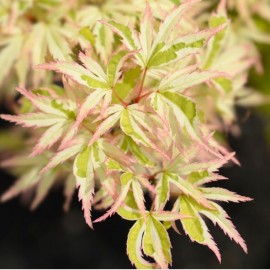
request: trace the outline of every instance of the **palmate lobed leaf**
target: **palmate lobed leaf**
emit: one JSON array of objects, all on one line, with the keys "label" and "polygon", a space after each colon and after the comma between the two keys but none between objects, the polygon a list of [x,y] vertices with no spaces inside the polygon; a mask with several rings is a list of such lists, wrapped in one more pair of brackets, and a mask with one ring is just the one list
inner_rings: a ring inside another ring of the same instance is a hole
[{"label": "palmate lobed leaf", "polygon": [[[168,268],[172,261],[170,249],[171,245],[167,230],[171,227],[177,230],[175,222],[180,219],[185,231],[192,240],[209,247],[220,261],[220,254],[212,238],[202,217],[206,216],[221,227],[228,235],[246,250],[245,243],[222,208],[213,201],[247,201],[251,199],[224,189],[204,186],[210,182],[225,179],[217,173],[218,169],[234,157],[234,153],[229,154],[212,139],[212,127],[208,126],[208,119],[204,120],[199,109],[197,96],[192,94],[193,89],[213,85],[225,92],[230,92],[234,81],[233,76],[229,77],[215,65],[223,40],[228,20],[210,21],[210,29],[202,30],[190,26],[185,29],[189,19],[185,20],[191,7],[197,7],[198,0],[186,0],[164,16],[160,15],[159,20],[153,17],[154,13],[148,3],[142,19],[137,28],[111,20],[104,22],[93,28],[84,29],[81,33],[78,48],[83,48],[82,52],[74,52],[74,62],[63,61],[67,49],[57,34],[60,28],[43,29],[39,24],[36,29],[38,39],[42,40],[46,34],[51,57],[62,60],[37,66],[37,68],[51,70],[63,75],[64,91],[56,92],[46,89],[46,94],[28,91],[23,88],[18,89],[32,104],[25,115],[15,116],[1,115],[5,119],[29,127],[47,128],[34,150],[32,154],[37,155],[46,150],[50,159],[47,165],[43,164],[33,175],[20,181],[3,196],[2,200],[7,200],[30,188],[38,186],[32,209],[38,205],[57,179],[67,175],[73,162],[73,174],[65,179],[66,210],[76,186],[86,222],[92,228],[91,210],[94,206],[98,210],[107,211],[93,222],[100,222],[116,213],[124,219],[136,222],[128,233],[127,252],[132,263],[139,268]],[[241,62],[231,73],[241,74],[250,64],[242,57],[244,53],[237,56]],[[108,25],[121,37],[122,41],[116,38],[113,46],[116,50],[109,59],[108,54],[111,50],[113,37]],[[41,59],[45,46],[34,49],[35,60]],[[200,59],[199,52],[204,53],[209,51],[206,60]],[[146,197],[153,203],[150,210],[146,207]],[[146,262],[144,255],[151,256],[155,263]],[[170,211],[168,202],[173,202],[177,198],[174,206]],[[57,151],[53,144],[57,142],[61,142]],[[84,46],[86,41],[91,44],[92,48]],[[128,50],[122,48],[123,43]]]},{"label": "palmate lobed leaf", "polygon": [[[128,235],[127,244],[127,251],[129,258],[134,265],[138,268],[154,268],[158,267],[164,269],[168,268],[168,265],[172,263],[171,252],[171,245],[168,233],[164,225],[161,221],[166,221],[168,220],[173,221],[181,219],[190,218],[190,216],[186,216],[164,211],[155,211],[151,212],[147,212],[147,219],[145,220],[141,218],[138,219],[130,230]],[[142,250],[145,255],[153,258],[156,262],[156,264],[150,263],[144,259],[142,255]]]},{"label": "palmate lobed leaf", "polygon": [[[30,92],[23,88],[16,89],[27,98],[35,107],[41,111],[37,113],[30,113],[23,115],[19,116],[5,115],[1,115],[1,118],[15,123],[23,126],[30,127],[28,126],[37,127],[46,127],[48,128],[43,134],[34,148],[31,155],[35,156],[52,147],[55,143],[59,141],[67,130],[72,125],[75,107],[74,103],[66,103],[60,100],[58,104],[56,100],[49,97],[34,94]],[[64,109],[65,105],[68,109]]]},{"label": "palmate lobed leaf", "polygon": [[[247,249],[246,245],[244,241],[234,226],[226,212],[217,204],[213,202],[211,202],[212,209],[208,209],[203,206],[194,200],[194,198],[191,198],[185,195],[181,195],[179,199],[176,202],[176,209],[180,209],[180,213],[192,216],[194,219],[181,220],[184,229],[187,235],[188,234],[192,241],[195,241],[201,244],[206,245],[214,252],[217,257],[219,261],[221,261],[221,257],[215,242],[213,240],[211,235],[209,234],[207,226],[202,218],[202,214],[212,220],[214,224],[218,224],[224,232],[226,234],[243,248],[243,249],[247,254]],[[205,196],[208,200],[227,201],[237,202],[242,201],[248,201],[253,200],[247,197],[240,196],[232,192],[219,188],[203,188],[199,189],[205,194]]]},{"label": "palmate lobed leaf", "polygon": [[217,257],[220,262],[221,260],[221,256],[215,242],[213,241],[212,237],[209,233],[206,225],[203,219],[189,202],[188,198],[185,196],[181,196],[176,203],[178,203],[180,208],[181,213],[189,215],[193,217],[192,219],[188,219],[184,220],[181,221],[186,234],[188,234],[191,240],[207,246],[212,250]]},{"label": "palmate lobed leaf", "polygon": [[103,21],[104,24],[108,25],[121,37],[123,42],[129,50],[141,50],[135,56],[139,65],[144,69],[155,69],[166,64],[168,66],[173,61],[178,60],[190,54],[194,54],[206,44],[210,37],[215,35],[223,29],[221,27],[214,30],[204,31],[191,35],[181,37],[171,44],[168,43],[168,39],[171,35],[171,31],[175,28],[187,10],[200,1],[201,0],[195,0],[193,1],[187,1],[175,8],[168,14],[160,25],[159,30],[154,37],[154,29],[152,12],[149,4],[148,3],[140,25],[140,32],[129,28],[129,27],[112,20],[108,21]]},{"label": "palmate lobed leaf", "polygon": [[84,212],[84,216],[87,224],[92,228],[93,228],[90,212],[91,210],[91,206],[93,199],[95,183],[94,182],[94,169],[92,164],[93,154],[93,149],[88,147],[87,147],[77,156],[74,162],[73,172],[76,178],[76,185],[79,190],[78,193],[79,200],[82,201],[82,208]]}]

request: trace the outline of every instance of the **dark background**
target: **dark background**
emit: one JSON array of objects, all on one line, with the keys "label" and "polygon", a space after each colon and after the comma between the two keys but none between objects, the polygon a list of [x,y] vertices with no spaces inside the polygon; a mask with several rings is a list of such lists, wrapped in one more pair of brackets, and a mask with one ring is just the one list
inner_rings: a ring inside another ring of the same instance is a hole
[{"label": "dark background", "polygon": [[[0,205],[0,268],[132,268],[126,254],[126,239],[129,229],[133,223],[121,220],[120,216],[115,216],[102,223],[95,224],[95,231],[90,230],[85,223],[80,204],[75,195],[70,210],[66,215],[62,210],[63,200],[62,190],[54,190],[36,211],[32,212],[17,199]],[[252,202],[237,204],[224,204],[224,207],[228,212],[239,231],[247,243],[249,250],[248,256],[218,228],[210,223],[210,230],[222,252],[222,263],[220,264],[208,248],[191,242],[184,233],[180,236],[170,230],[172,244],[173,268],[270,268],[270,215],[269,211],[270,193],[270,152],[265,139],[264,132],[267,122],[253,113],[248,120],[241,123],[242,134],[239,138],[228,137],[232,148],[236,151],[242,167],[232,167],[223,169],[221,173],[231,179],[220,183],[220,185],[244,195],[256,198]],[[0,189],[1,193],[11,185],[13,178],[2,171]],[[246,111],[239,111],[240,116],[245,115]],[[100,214],[94,213],[94,217]]]}]

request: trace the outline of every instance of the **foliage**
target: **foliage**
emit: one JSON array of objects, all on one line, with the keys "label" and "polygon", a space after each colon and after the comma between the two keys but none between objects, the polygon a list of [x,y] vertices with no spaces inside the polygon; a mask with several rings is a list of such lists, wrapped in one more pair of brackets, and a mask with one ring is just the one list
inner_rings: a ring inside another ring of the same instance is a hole
[{"label": "foliage", "polygon": [[[226,179],[218,173],[220,168],[230,162],[238,163],[234,153],[230,153],[226,144],[220,142],[214,134],[231,128],[236,120],[235,106],[257,105],[269,100],[246,85],[250,69],[255,68],[260,72],[260,55],[253,41],[268,42],[268,36],[255,26],[258,15],[265,19],[269,6],[267,1],[262,1],[255,13],[236,15],[242,9],[247,10],[255,4],[250,0],[239,6],[237,1],[220,1],[217,7],[210,1],[191,0],[179,1],[121,1],[115,0],[101,1],[23,0],[11,1],[0,0],[1,43],[0,62],[5,68],[0,71],[0,81],[4,86],[18,82],[19,102],[16,106],[17,115],[2,114],[1,118],[27,128],[29,139],[26,146],[17,156],[3,162],[2,166],[11,167],[18,180],[0,199],[6,201],[30,189],[35,190],[35,196],[31,208],[36,208],[55,184],[63,184],[66,201],[64,207],[67,211],[76,188],[86,222],[91,227],[115,214],[134,223],[128,235],[127,252],[130,261],[138,268],[167,268],[172,264],[171,245],[168,231],[171,227],[178,232],[176,221],[180,221],[185,232],[191,240],[209,247],[221,262],[221,255],[207,227],[204,216],[216,224],[247,253],[247,246],[219,202],[243,202],[251,200],[226,189],[210,186],[212,182]],[[92,208],[106,212],[93,222],[91,215]],[[246,34],[244,22],[257,29],[253,36]],[[30,158],[24,158],[30,152]]]}]

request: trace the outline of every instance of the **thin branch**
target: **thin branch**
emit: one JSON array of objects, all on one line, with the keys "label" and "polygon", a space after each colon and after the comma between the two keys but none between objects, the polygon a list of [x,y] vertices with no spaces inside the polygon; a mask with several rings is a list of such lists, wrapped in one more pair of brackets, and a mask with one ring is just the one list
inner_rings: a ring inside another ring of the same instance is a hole
[{"label": "thin branch", "polygon": [[143,88],[147,72],[147,68],[145,68],[143,72],[142,82],[140,88],[139,93],[136,99],[135,98],[135,102],[139,102],[140,101]]},{"label": "thin branch", "polygon": [[113,87],[112,90],[113,92],[117,98],[125,108],[129,105],[129,104],[122,99],[117,93]]}]

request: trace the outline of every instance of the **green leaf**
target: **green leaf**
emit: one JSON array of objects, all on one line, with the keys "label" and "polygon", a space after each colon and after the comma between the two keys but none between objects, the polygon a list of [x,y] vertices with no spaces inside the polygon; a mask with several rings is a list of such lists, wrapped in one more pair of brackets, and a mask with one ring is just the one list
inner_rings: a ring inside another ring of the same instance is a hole
[{"label": "green leaf", "polygon": [[232,89],[233,85],[232,84],[232,80],[229,79],[224,77],[222,77],[214,79],[214,83],[218,85],[225,93],[229,93]]},{"label": "green leaf", "polygon": [[152,242],[152,246],[154,250],[154,252],[153,256],[155,260],[159,265],[162,268],[168,268],[168,264],[171,264],[172,259],[171,258],[171,245],[170,241],[169,236],[166,229],[162,223],[153,217],[149,216],[150,222],[150,233]]},{"label": "green leaf", "polygon": [[95,42],[95,37],[92,32],[90,28],[89,27],[85,27],[83,28],[78,32],[93,46],[94,46]]},{"label": "green leaf", "polygon": [[[135,67],[123,73],[123,78],[122,82],[117,82],[114,88],[118,96],[123,100],[125,100],[125,99],[133,90],[140,76],[141,72],[141,68],[138,66]],[[112,98],[112,102],[115,103],[119,103],[119,100],[113,92]]]},{"label": "green leaf", "polygon": [[141,250],[142,241],[142,237],[145,229],[145,225],[143,221],[142,220],[138,220],[129,231],[127,242],[127,253],[130,260],[136,267],[136,268],[143,269],[151,269],[154,265],[144,260],[143,257]]},{"label": "green leaf", "polygon": [[239,202],[244,202],[252,200],[251,198],[242,196],[239,195],[234,192],[230,191],[226,189],[221,188],[209,187],[200,189],[205,195],[206,198],[212,200],[229,202],[229,201],[238,203]]},{"label": "green leaf", "polygon": [[209,175],[210,174],[206,171],[200,171],[196,172],[193,172],[189,175],[187,180],[188,180],[190,183],[195,184],[202,179],[208,177]]},{"label": "green leaf", "polygon": [[129,191],[126,197],[125,202],[123,206],[119,207],[117,212],[123,219],[130,220],[137,220],[143,217],[142,216],[141,212],[138,209],[134,196],[132,191]]},{"label": "green leaf", "polygon": [[147,139],[144,133],[141,129],[136,123],[132,117],[127,109],[124,109],[121,116],[120,125],[123,132],[127,135],[131,137],[135,141],[143,144],[144,145],[149,146],[149,143],[145,140]]},{"label": "green leaf", "polygon": [[189,215],[193,217],[192,219],[185,219],[181,220],[181,222],[183,226],[185,231],[193,241],[195,241],[199,243],[204,243],[205,239],[204,234],[204,223],[202,219],[197,213],[196,208],[195,210],[189,202],[188,197],[184,195],[180,197],[180,212],[183,214]]},{"label": "green leaf", "polygon": [[112,56],[108,64],[107,71],[108,78],[109,84],[113,87],[114,87],[121,74],[120,70],[121,70],[122,67],[124,62],[130,54],[130,52],[126,51],[121,51],[116,54]]},{"label": "green leaf", "polygon": [[227,214],[220,206],[215,203],[212,203],[216,210],[214,211],[204,210],[200,211],[200,212],[211,220],[214,224],[218,224],[219,226],[224,232],[226,234],[233,240],[242,247],[246,254],[247,252],[247,247],[245,242],[237,230],[236,230],[234,225]]},{"label": "green leaf", "polygon": [[153,256],[155,252],[153,245],[151,234],[151,227],[152,223],[151,218],[148,218],[146,222],[146,227],[143,239],[143,249],[144,253],[148,256]]},{"label": "green leaf", "polygon": [[107,118],[101,122],[101,123],[96,130],[91,139],[89,143],[90,146],[92,144],[97,140],[109,130],[114,127],[116,123],[117,123],[121,116],[122,111],[119,111],[111,115]]},{"label": "green leaf", "polygon": [[[147,65],[148,68],[158,67],[171,64],[175,60],[179,59],[179,54],[181,58],[182,57],[183,57],[187,54],[189,54],[197,52],[197,49],[202,47],[206,41],[203,39],[193,42],[188,44],[188,43],[181,42],[177,44],[175,44],[169,47],[165,46],[167,47],[165,49],[161,49],[151,57]],[[184,54],[181,54],[181,50],[185,50],[188,51]]]},{"label": "green leaf", "polygon": [[108,170],[112,170],[123,171],[123,169],[121,165],[119,163],[112,159],[109,159],[107,162],[107,168]]},{"label": "green leaf", "polygon": [[86,178],[87,170],[87,166],[91,150],[91,148],[89,147],[87,147],[77,156],[75,164],[76,164],[76,175],[77,175],[82,178]]},{"label": "green leaf", "polygon": [[102,89],[106,90],[110,89],[110,86],[106,83],[97,79],[94,78],[86,75],[82,75],[81,78],[83,80],[87,82],[87,84],[90,88],[97,89]]},{"label": "green leaf", "polygon": [[109,21],[104,23],[112,27],[115,32],[122,37],[124,44],[131,50],[137,50],[139,49],[138,45],[137,47],[138,41],[134,33],[130,28],[130,27],[124,25],[112,20]]},{"label": "green leaf", "polygon": [[169,173],[168,176],[169,181],[176,186],[185,194],[192,197],[192,198],[200,204],[207,208],[213,209],[212,205],[211,204],[205,197],[203,193],[196,187],[187,181],[176,175]]},{"label": "green leaf", "polygon": [[162,174],[159,180],[158,179],[158,183],[156,186],[157,193],[156,198],[155,206],[156,210],[163,210],[164,207],[166,203],[169,198],[169,178],[167,174]]},{"label": "green leaf", "polygon": [[94,154],[93,147],[86,147],[82,152],[78,154],[74,162],[73,171],[74,175],[76,179],[76,184],[78,189],[78,193],[79,201],[82,201],[82,208],[84,212],[84,216],[87,224],[92,228],[93,228],[90,211],[92,207],[95,183],[94,180]]},{"label": "green leaf", "polygon": [[68,109],[63,106],[65,105],[57,100],[52,100],[51,102],[51,106],[54,108],[59,110],[66,114],[67,118],[71,120],[75,120],[76,117],[75,112]]},{"label": "green leaf", "polygon": [[156,48],[157,45],[161,43],[166,41],[169,36],[170,36],[171,32],[171,31],[177,24],[181,18],[185,13],[185,11],[193,5],[199,1],[196,0],[193,0],[186,2],[174,9],[172,11],[164,20],[161,25],[154,41],[152,47],[152,53]]},{"label": "green leaf", "polygon": [[187,98],[181,95],[176,93],[166,92],[161,92],[163,93],[159,93],[163,96],[177,107],[181,112],[185,122],[192,126],[193,124],[193,122],[196,116],[196,104]]},{"label": "green leaf", "polygon": [[132,138],[127,136],[126,139],[131,152],[134,154],[137,159],[142,165],[152,167],[154,164],[148,157],[146,153],[143,152],[142,148],[137,145]]},{"label": "green leaf", "polygon": [[126,172],[122,174],[121,177],[121,184],[123,185],[127,185],[131,180],[134,176],[133,174],[129,172]]},{"label": "green leaf", "polygon": [[218,78],[217,81],[220,77],[225,75],[226,74],[221,72],[215,71],[196,71],[196,66],[194,65],[183,69],[177,70],[162,79],[159,86],[158,85],[158,90],[162,92],[174,92],[181,93],[187,89],[207,82],[213,79]]},{"label": "green leaf", "polygon": [[215,242],[213,240],[211,235],[209,234],[208,229],[204,221],[198,213],[196,207],[195,209],[192,203],[192,201],[187,196],[183,195],[182,197],[181,195],[179,202],[178,201],[180,208],[180,213],[183,214],[190,216],[194,218],[188,219],[181,219],[181,222],[185,231],[185,233],[189,236],[192,241],[195,241],[200,244],[206,245],[214,252],[217,257],[219,261],[221,261],[221,257],[218,249]]}]

